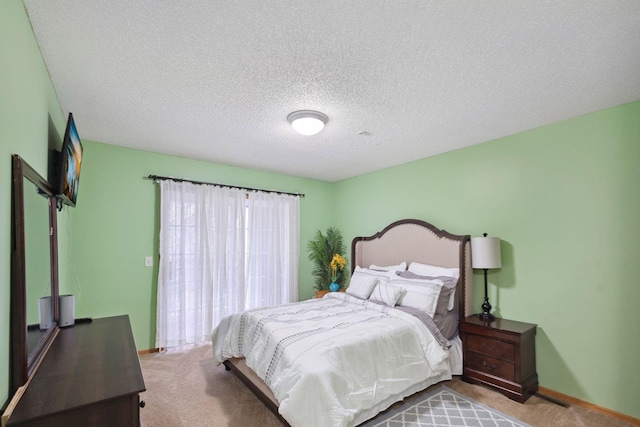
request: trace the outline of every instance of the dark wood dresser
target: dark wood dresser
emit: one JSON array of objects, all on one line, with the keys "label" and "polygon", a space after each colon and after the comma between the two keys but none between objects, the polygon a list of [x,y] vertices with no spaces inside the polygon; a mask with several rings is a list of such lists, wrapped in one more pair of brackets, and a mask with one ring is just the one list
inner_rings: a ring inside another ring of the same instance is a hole
[{"label": "dark wood dresser", "polygon": [[110,426],[139,426],[140,393],[146,390],[128,316],[103,318],[61,329],[27,387],[8,420],[7,426],[90,426],[95,427]]},{"label": "dark wood dresser", "polygon": [[538,380],[536,370],[535,345],[536,325],[532,324],[497,318],[490,322],[484,321],[475,315],[466,318],[460,322],[460,333],[463,344],[464,353],[463,372],[462,379],[467,382],[487,385],[499,391],[514,400],[522,403],[538,391]]}]

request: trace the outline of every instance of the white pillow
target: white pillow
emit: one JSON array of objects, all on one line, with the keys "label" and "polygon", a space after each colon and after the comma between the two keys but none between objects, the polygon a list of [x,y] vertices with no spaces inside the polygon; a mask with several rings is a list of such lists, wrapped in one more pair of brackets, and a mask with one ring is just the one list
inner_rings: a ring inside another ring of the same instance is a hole
[{"label": "white pillow", "polygon": [[379,280],[377,276],[367,274],[363,272],[359,272],[355,271],[350,279],[349,285],[345,292],[349,294],[361,299],[368,299]]},{"label": "white pillow", "polygon": [[372,264],[368,268],[372,270],[395,271],[405,271],[407,266],[406,262],[402,262],[401,264],[388,266],[379,266]]},{"label": "white pillow", "polygon": [[418,309],[424,312],[433,318],[435,314],[439,297],[443,284],[442,280],[428,280],[408,279],[400,277],[396,277],[389,281],[390,285],[400,287],[406,291],[397,302],[397,305],[410,307]]},{"label": "white pillow", "polygon": [[369,298],[370,300],[382,303],[390,307],[394,307],[399,298],[401,298],[405,291],[404,289],[393,286],[383,282],[379,282],[374,289],[372,293]]},{"label": "white pillow", "polygon": [[412,262],[409,266],[408,271],[423,276],[443,276],[459,278],[459,268],[448,268],[419,263],[417,262]]},{"label": "white pillow", "polygon": [[353,274],[360,273],[371,276],[377,277],[380,281],[388,282],[391,278],[396,276],[396,271],[386,271],[374,270],[363,268],[356,266]]},{"label": "white pillow", "polygon": [[[436,313],[440,312],[441,314],[446,315],[446,312],[454,309],[455,305],[455,298],[456,290],[459,278],[447,276],[428,276],[418,275],[409,271],[397,272],[398,276],[407,279],[432,280],[442,280],[443,284],[440,295],[438,305],[436,309]],[[447,298],[446,308],[443,304],[443,292],[445,293],[444,298]],[[445,295],[448,294],[448,299]]]}]

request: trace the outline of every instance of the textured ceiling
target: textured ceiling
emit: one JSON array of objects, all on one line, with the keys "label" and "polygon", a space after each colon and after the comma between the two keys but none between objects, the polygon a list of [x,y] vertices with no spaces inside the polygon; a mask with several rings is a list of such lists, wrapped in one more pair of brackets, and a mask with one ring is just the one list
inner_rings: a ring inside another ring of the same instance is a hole
[{"label": "textured ceiling", "polygon": [[[23,0],[64,113],[73,112],[81,138],[116,145],[295,176],[334,181],[453,150],[640,99],[640,0],[500,1],[383,0],[327,1],[293,0],[263,1],[159,0]],[[308,137],[296,134],[286,120],[288,114],[299,109],[318,109],[330,118],[322,133]]]}]

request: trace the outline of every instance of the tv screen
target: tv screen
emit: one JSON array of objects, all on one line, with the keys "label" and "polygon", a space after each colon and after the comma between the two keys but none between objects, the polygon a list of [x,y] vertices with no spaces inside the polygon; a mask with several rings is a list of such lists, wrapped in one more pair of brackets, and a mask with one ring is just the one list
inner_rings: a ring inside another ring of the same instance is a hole
[{"label": "tv screen", "polygon": [[72,206],[76,206],[82,160],[83,148],[75,124],[72,113],[69,113],[63,144],[59,159],[59,173],[58,196],[62,203]]}]

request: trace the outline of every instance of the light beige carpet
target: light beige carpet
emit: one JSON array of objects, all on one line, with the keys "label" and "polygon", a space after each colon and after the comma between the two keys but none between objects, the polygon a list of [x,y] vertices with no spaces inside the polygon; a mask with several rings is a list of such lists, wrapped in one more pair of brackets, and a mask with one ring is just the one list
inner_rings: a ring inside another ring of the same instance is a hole
[{"label": "light beige carpet", "polygon": [[[143,427],[197,427],[201,426],[230,427],[283,427],[278,420],[235,376],[221,365],[215,366],[209,345],[177,349],[140,356],[143,375],[148,390],[140,395],[147,405],[141,411],[141,423]],[[632,425],[577,406],[565,408],[533,395],[525,404],[519,404],[487,388],[469,384],[457,379],[443,383],[450,388],[475,400],[534,426],[619,427],[632,427]],[[408,402],[418,397],[419,394],[408,398]]]}]

